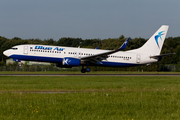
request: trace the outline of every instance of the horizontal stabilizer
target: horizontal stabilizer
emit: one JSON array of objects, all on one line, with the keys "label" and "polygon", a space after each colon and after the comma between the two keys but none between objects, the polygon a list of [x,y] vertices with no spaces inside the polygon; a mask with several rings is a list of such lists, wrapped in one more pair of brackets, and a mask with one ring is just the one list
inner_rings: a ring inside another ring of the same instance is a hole
[{"label": "horizontal stabilizer", "polygon": [[176,53],[167,53],[169,54],[164,54],[152,56],[149,57],[151,58],[158,59],[165,56],[174,55]]}]

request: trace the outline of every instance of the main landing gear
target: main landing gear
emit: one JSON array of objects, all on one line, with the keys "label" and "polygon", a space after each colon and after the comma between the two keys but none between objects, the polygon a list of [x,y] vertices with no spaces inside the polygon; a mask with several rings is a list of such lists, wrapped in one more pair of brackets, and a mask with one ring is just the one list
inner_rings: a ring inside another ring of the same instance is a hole
[{"label": "main landing gear", "polygon": [[92,70],[87,66],[87,69],[86,67],[85,69],[83,65],[81,71],[82,73],[89,72]]}]

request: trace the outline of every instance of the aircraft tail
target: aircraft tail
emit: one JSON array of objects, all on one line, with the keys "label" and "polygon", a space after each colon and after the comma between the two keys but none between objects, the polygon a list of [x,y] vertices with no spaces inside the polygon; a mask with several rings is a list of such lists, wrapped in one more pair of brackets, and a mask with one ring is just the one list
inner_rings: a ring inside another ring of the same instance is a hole
[{"label": "aircraft tail", "polygon": [[133,52],[142,53],[154,55],[159,55],[161,51],[164,41],[166,37],[166,36],[169,26],[165,25],[162,25],[154,34],[143,46],[137,49],[130,51]]}]

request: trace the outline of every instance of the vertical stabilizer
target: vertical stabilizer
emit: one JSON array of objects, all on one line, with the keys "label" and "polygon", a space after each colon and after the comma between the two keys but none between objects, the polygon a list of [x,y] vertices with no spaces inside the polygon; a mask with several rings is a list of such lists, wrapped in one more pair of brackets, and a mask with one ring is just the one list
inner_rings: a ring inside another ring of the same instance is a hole
[{"label": "vertical stabilizer", "polygon": [[133,52],[142,53],[154,55],[159,55],[161,51],[164,41],[166,37],[166,36],[169,26],[165,25],[162,25],[154,34],[143,46],[137,49],[130,51]]}]

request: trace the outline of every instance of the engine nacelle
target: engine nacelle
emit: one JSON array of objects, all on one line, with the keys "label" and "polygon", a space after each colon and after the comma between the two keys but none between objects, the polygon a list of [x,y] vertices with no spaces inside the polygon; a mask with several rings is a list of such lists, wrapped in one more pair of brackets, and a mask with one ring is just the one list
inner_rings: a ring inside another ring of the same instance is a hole
[{"label": "engine nacelle", "polygon": [[80,59],[68,57],[65,57],[62,62],[62,65],[67,66],[80,66]]}]

